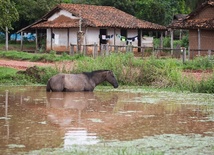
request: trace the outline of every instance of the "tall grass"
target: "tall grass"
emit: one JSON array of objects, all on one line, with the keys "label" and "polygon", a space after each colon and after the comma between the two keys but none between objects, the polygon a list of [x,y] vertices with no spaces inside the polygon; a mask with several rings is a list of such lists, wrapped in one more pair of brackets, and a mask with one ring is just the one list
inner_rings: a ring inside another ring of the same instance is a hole
[{"label": "tall grass", "polygon": [[206,69],[212,70],[214,66],[212,62],[208,58],[202,57],[193,60],[187,61],[184,65],[180,60],[174,59],[157,59],[153,57],[143,58],[137,58],[131,53],[123,54],[125,53],[113,53],[108,56],[100,56],[95,59],[91,57],[88,57],[81,55],[70,56],[66,54],[58,55],[54,52],[47,54],[38,55],[36,54],[13,52],[10,53],[0,52],[0,57],[4,56],[8,57],[12,57],[18,59],[23,59],[38,60],[37,55],[42,60],[56,61],[67,60],[75,61],[75,68],[69,71],[61,69],[61,71],[57,66],[54,68],[44,68],[38,67],[34,72],[29,74],[25,77],[22,75],[15,75],[12,73],[1,78],[1,81],[5,80],[8,76],[11,79],[18,79],[25,82],[20,82],[20,84],[27,83],[36,83],[45,84],[50,77],[59,72],[74,73],[89,72],[89,71],[105,69],[113,71],[117,78],[120,85],[145,86],[151,86],[157,88],[175,88],[184,91],[198,92],[207,93],[214,93],[214,75],[208,78],[198,81],[191,77],[185,77],[182,72],[187,69],[194,70],[208,70]]},{"label": "tall grass", "polygon": [[183,64],[183,69],[198,70],[204,70],[211,69],[211,71],[214,67],[213,61],[210,61],[214,58],[202,57],[198,57],[192,60],[186,61],[184,65]]}]

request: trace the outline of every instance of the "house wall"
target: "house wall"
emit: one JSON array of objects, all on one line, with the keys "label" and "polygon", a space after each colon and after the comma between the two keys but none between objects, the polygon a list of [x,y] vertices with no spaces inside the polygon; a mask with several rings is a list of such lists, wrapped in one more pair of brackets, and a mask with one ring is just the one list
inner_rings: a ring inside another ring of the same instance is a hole
[{"label": "house wall", "polygon": [[93,43],[99,44],[99,30],[100,29],[96,28],[88,27],[90,28],[86,28],[84,32],[85,32],[84,44],[88,45],[95,44]]},{"label": "house wall", "polygon": [[203,10],[202,9],[200,13],[193,17],[195,18],[192,19],[196,19],[209,18],[214,18],[214,7],[208,6],[209,7],[205,7]]},{"label": "house wall", "polygon": [[[201,36],[201,40],[200,38],[201,44],[200,42],[202,51],[200,51],[200,55],[206,55],[208,54],[208,50],[214,50],[214,31],[208,30],[200,30]],[[191,58],[197,55],[198,55],[198,30],[190,30],[189,33],[189,43],[190,51],[194,51],[194,55],[193,53],[190,53]]]},{"label": "house wall", "polygon": [[[47,29],[47,38],[46,42],[47,42],[46,46],[46,50],[48,51],[52,50],[59,51],[69,51],[69,46],[70,44],[77,45],[77,33],[79,29],[77,28],[70,28],[69,30],[67,29],[52,29],[52,34],[54,34],[54,38],[52,38],[51,31],[51,29]],[[95,43],[99,46],[100,46],[99,43],[100,39],[99,36],[100,30],[99,28],[95,28],[89,27],[90,28],[83,29],[84,34],[83,43],[85,45],[92,45]],[[121,41],[121,39],[115,34],[119,34],[120,36],[120,29],[108,28],[107,29],[107,35],[113,35],[113,37],[106,42],[110,45],[115,45],[124,46],[126,45],[126,41]],[[131,30],[127,30],[127,37],[131,37],[130,38],[134,37],[138,35],[138,31],[134,29],[129,29]],[[138,41],[136,40],[132,42],[133,47],[138,45]],[[68,35],[69,33],[69,37],[68,39]]]},{"label": "house wall", "polygon": [[[214,49],[214,31],[205,30],[201,30],[201,49]],[[189,36],[190,44],[189,42],[190,49],[198,49],[198,30],[190,30],[189,32]]]},{"label": "house wall", "polygon": [[[210,30],[200,29],[200,46],[201,52],[200,50],[200,55],[207,55],[209,49],[210,50],[214,50],[214,30],[212,29]],[[194,51],[195,49],[194,55],[193,52],[189,54],[191,55],[189,56],[193,57],[197,55],[198,55],[198,51],[199,47],[198,38],[199,37],[198,30],[196,29],[191,29],[193,30],[189,30],[189,43],[190,51]],[[209,19],[214,18],[214,7],[209,6],[207,7],[206,7],[197,14],[193,19]]]},{"label": "house wall", "polygon": [[46,50],[48,51],[52,50],[57,51],[69,51],[69,46],[70,38],[68,41],[68,29],[47,29],[47,33],[46,46]]}]

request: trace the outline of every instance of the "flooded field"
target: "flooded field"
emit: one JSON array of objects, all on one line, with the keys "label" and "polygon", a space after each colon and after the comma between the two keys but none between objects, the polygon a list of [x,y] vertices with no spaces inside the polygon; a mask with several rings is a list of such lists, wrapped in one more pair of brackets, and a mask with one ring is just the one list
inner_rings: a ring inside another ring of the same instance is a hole
[{"label": "flooded field", "polygon": [[0,154],[4,155],[17,154],[79,154],[105,154],[109,155],[116,154],[189,154],[214,154],[214,94],[200,94],[154,91],[134,88],[124,89],[111,89],[102,87],[93,92],[79,92],[71,93],[59,92],[57,93],[45,92],[45,87],[24,87],[0,87]]}]

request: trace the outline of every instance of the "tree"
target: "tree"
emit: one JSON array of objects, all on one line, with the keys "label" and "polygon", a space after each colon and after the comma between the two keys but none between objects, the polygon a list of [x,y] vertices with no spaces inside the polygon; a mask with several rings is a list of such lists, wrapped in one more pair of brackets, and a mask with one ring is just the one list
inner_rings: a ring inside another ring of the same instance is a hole
[{"label": "tree", "polygon": [[19,19],[19,15],[17,9],[15,8],[15,4],[9,0],[0,0],[0,12],[1,16],[0,21],[0,28],[5,31],[6,31],[6,26],[8,29],[12,29],[12,24],[13,22],[18,20]]},{"label": "tree", "polygon": [[15,32],[26,26],[30,25],[31,24],[39,19],[54,7],[62,2],[66,2],[66,0],[10,0],[15,3],[15,6],[19,14],[19,21],[18,21],[13,24],[14,28],[14,32]]},{"label": "tree", "polygon": [[18,21],[19,15],[15,7],[15,4],[9,0],[0,0],[0,12],[1,16],[0,21],[0,28],[5,31],[6,35],[6,43],[5,41],[6,46],[5,46],[6,48],[6,52],[8,49],[8,29],[13,29],[12,26],[12,22],[16,21],[17,19]]}]

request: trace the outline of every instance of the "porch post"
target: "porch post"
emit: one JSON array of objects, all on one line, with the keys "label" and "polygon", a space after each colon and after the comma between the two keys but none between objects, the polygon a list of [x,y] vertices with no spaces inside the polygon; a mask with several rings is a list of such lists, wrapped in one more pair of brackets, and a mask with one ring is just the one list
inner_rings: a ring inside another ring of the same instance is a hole
[{"label": "porch post", "polygon": [[198,56],[200,56],[201,42],[201,31],[202,30],[198,29]]},{"label": "porch post", "polygon": [[52,41],[53,38],[52,37],[53,29],[51,27],[51,34],[50,32],[51,37],[50,35],[51,46],[51,50],[53,50],[52,45],[53,44]]},{"label": "porch post", "polygon": [[[114,27],[114,46],[115,48],[116,40],[116,35],[115,32],[116,34],[116,29]],[[115,50],[115,49],[114,48],[114,50]]]},{"label": "porch post", "polygon": [[6,36],[5,34],[6,38],[6,45],[5,48],[6,46],[6,51],[8,51],[8,39],[9,41],[8,32],[8,27],[6,27]]},{"label": "porch post", "polygon": [[36,28],[36,41],[35,39],[36,43],[36,51],[38,51],[38,30]]},{"label": "porch post", "polygon": [[171,38],[171,57],[173,54],[173,29],[170,30]]},{"label": "porch post", "polygon": [[163,32],[161,31],[160,46],[161,50],[163,47]]},{"label": "porch post", "polygon": [[23,31],[21,31],[21,51],[23,51]]},{"label": "porch post", "polygon": [[69,27],[67,30],[67,48],[69,51]]}]

